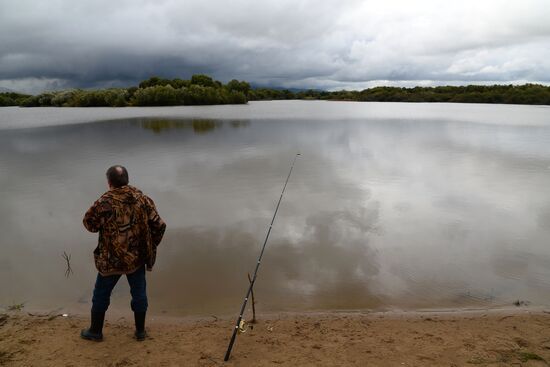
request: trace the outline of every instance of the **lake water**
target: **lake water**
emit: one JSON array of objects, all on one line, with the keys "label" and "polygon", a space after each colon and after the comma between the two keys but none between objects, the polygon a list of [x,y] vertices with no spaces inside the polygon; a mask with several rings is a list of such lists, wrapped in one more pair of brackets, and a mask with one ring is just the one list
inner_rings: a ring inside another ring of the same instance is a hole
[{"label": "lake water", "polygon": [[[81,220],[86,209],[107,189],[103,173],[112,164],[126,165],[132,183],[153,198],[168,226],[153,273],[147,273],[151,312],[172,315],[236,315],[247,287],[247,272],[252,272],[293,157],[300,152],[266,249],[255,290],[258,311],[295,311],[333,309],[403,309],[511,306],[515,300],[550,306],[550,108],[529,106],[325,102],[317,101],[282,101],[278,102],[256,102],[241,106],[71,109],[43,108],[30,109],[1,108],[0,116],[0,308],[24,302],[27,309],[61,309],[84,313],[89,309],[95,274],[92,254],[98,235],[85,232]],[[113,295],[113,309],[126,310],[130,301],[127,283],[123,277]],[[73,274],[66,278],[63,251],[71,255]]]}]

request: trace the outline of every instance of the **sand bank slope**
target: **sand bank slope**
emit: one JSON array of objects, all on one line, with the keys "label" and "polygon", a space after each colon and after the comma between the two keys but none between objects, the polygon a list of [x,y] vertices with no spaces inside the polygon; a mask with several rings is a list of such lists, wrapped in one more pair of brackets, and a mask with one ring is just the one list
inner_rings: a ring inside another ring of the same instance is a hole
[{"label": "sand bank slope", "polygon": [[17,366],[269,366],[277,365],[288,366],[473,366],[546,366],[550,358],[550,315],[543,310],[501,311],[384,314],[386,313],[342,313],[270,315],[238,337],[231,361],[225,365],[222,360],[231,330],[232,320],[200,319],[150,320],[148,325],[149,339],[141,343],[132,340],[133,325],[129,316],[115,320],[109,319],[104,331],[105,339],[101,344],[80,340],[79,332],[89,321],[82,317],[65,317],[31,316],[23,312],[14,312],[0,316],[0,365]]}]

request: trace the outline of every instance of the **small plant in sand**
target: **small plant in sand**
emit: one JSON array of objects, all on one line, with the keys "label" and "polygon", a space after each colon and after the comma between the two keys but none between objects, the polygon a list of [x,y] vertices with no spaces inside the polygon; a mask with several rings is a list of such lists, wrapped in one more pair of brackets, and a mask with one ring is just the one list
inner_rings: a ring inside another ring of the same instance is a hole
[{"label": "small plant in sand", "polygon": [[518,356],[521,362],[528,362],[529,360],[546,361],[542,357],[534,353],[528,352],[520,352]]},{"label": "small plant in sand", "polygon": [[24,303],[21,303],[17,304],[15,303],[11,305],[6,308],[10,311],[21,311],[24,307]]}]

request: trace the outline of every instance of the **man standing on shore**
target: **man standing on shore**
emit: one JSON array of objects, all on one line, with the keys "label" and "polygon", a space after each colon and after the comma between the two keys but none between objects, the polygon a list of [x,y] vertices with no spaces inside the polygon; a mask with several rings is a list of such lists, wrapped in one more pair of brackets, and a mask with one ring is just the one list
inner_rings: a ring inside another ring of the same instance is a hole
[{"label": "man standing on shore", "polygon": [[106,311],[110,303],[110,294],[123,273],[125,274],[131,289],[131,307],[134,313],[136,331],[135,336],[137,340],[141,341],[145,339],[145,317],[148,304],[147,300],[145,270],[151,271],[156,259],[156,250],[163,236],[166,225],[157,212],[154,202],[139,190],[129,184],[128,172],[124,167],[117,165],[109,168],[106,173],[109,190],[100,197],[85,214],[83,224],[89,232],[99,232],[99,238],[98,245],[94,251],[95,264],[98,272],[92,299],[91,320],[91,327],[81,331],[81,338],[100,342],[103,338],[102,330]]}]

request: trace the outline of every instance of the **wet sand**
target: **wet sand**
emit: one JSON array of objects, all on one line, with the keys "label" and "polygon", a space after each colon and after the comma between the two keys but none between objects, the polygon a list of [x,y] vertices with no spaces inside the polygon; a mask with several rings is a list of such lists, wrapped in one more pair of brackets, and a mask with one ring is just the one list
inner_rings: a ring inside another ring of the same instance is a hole
[{"label": "wet sand", "polygon": [[361,312],[341,312],[261,315],[257,324],[239,335],[230,361],[226,364],[222,361],[231,331],[233,320],[228,318],[176,319],[154,317],[147,322],[149,337],[144,343],[133,340],[133,325],[130,312],[123,317],[108,315],[102,343],[81,340],[78,332],[89,324],[85,316],[67,317],[13,311],[0,315],[0,365],[13,366],[271,366],[463,366],[547,366],[550,359],[550,311],[526,307],[518,307],[513,309],[434,312],[373,313]]}]

